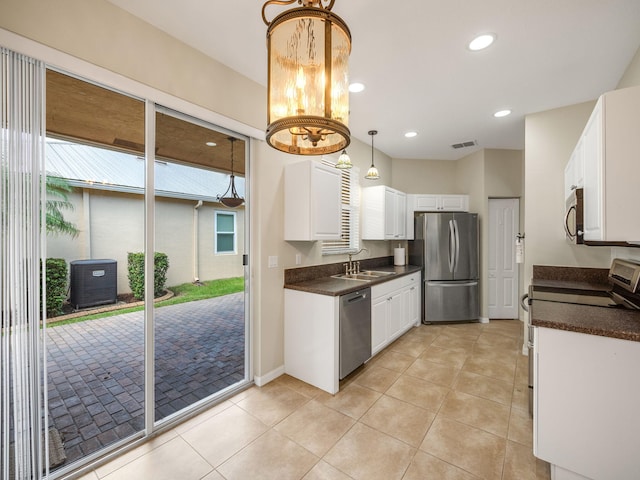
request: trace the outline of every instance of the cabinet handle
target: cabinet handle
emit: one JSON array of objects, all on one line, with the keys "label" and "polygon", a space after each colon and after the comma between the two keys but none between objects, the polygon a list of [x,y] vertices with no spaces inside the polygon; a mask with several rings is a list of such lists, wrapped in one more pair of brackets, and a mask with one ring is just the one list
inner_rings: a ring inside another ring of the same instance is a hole
[{"label": "cabinet handle", "polygon": [[415,290],[415,287],[411,287],[410,291],[411,290]]}]

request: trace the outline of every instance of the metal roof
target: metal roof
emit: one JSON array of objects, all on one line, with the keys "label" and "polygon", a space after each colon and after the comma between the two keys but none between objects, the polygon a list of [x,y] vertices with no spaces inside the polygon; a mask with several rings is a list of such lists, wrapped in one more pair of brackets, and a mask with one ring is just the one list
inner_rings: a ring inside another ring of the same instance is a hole
[{"label": "metal roof", "polygon": [[[82,144],[48,139],[46,147],[46,173],[68,179],[71,186],[143,194],[145,183],[145,163],[143,158],[135,155]],[[216,202],[218,197],[225,193],[229,185],[229,174],[168,162],[155,160],[155,189],[158,196]],[[240,196],[245,197],[245,181],[243,177],[235,176],[236,190]]]}]

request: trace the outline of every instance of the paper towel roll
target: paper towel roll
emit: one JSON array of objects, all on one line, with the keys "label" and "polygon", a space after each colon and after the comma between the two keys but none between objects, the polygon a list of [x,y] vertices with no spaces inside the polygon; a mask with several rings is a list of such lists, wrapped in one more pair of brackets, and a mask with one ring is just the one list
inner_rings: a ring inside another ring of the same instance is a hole
[{"label": "paper towel roll", "polygon": [[399,266],[405,265],[405,249],[403,248],[394,248],[394,265]]}]

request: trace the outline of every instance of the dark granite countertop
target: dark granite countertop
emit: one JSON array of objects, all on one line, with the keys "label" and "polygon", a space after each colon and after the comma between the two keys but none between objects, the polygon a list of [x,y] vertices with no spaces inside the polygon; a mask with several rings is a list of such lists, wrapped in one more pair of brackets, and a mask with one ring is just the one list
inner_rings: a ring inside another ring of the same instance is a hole
[{"label": "dark granite countertop", "polygon": [[574,292],[578,293],[599,292],[611,291],[611,284],[607,283],[599,283],[587,281],[556,280],[548,279],[533,279],[531,283],[536,289],[540,289],[542,291],[556,291],[564,293],[570,293]]},{"label": "dark granite countertop", "polygon": [[284,288],[302,291],[310,293],[332,296],[337,296],[349,293],[378,284],[420,271],[422,267],[411,265],[403,266],[379,266],[368,269],[379,271],[395,272],[397,274],[377,278],[366,282],[347,279],[334,278],[330,276],[326,276],[314,279],[297,282],[284,283]]},{"label": "dark granite countertop", "polygon": [[640,312],[623,308],[612,308],[535,300],[532,306],[530,321],[533,326],[558,329],[568,331],[608,337],[640,342]]},{"label": "dark granite countertop", "polygon": [[[573,332],[589,334],[640,342],[640,311],[626,309],[622,307],[614,308],[538,300],[534,300],[530,314],[530,321],[533,326],[558,329]],[[534,265],[533,276],[531,284],[535,290],[560,293],[597,294],[611,290],[611,285],[607,280],[608,269],[572,267],[540,266]]]}]

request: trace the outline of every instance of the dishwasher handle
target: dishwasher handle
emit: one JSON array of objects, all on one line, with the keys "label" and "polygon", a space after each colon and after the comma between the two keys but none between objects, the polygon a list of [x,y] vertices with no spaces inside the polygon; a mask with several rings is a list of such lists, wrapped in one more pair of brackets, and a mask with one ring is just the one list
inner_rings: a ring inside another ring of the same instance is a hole
[{"label": "dishwasher handle", "polygon": [[368,299],[367,298],[367,294],[365,293],[352,297],[347,299],[347,303],[352,304],[350,303],[354,303]]}]

